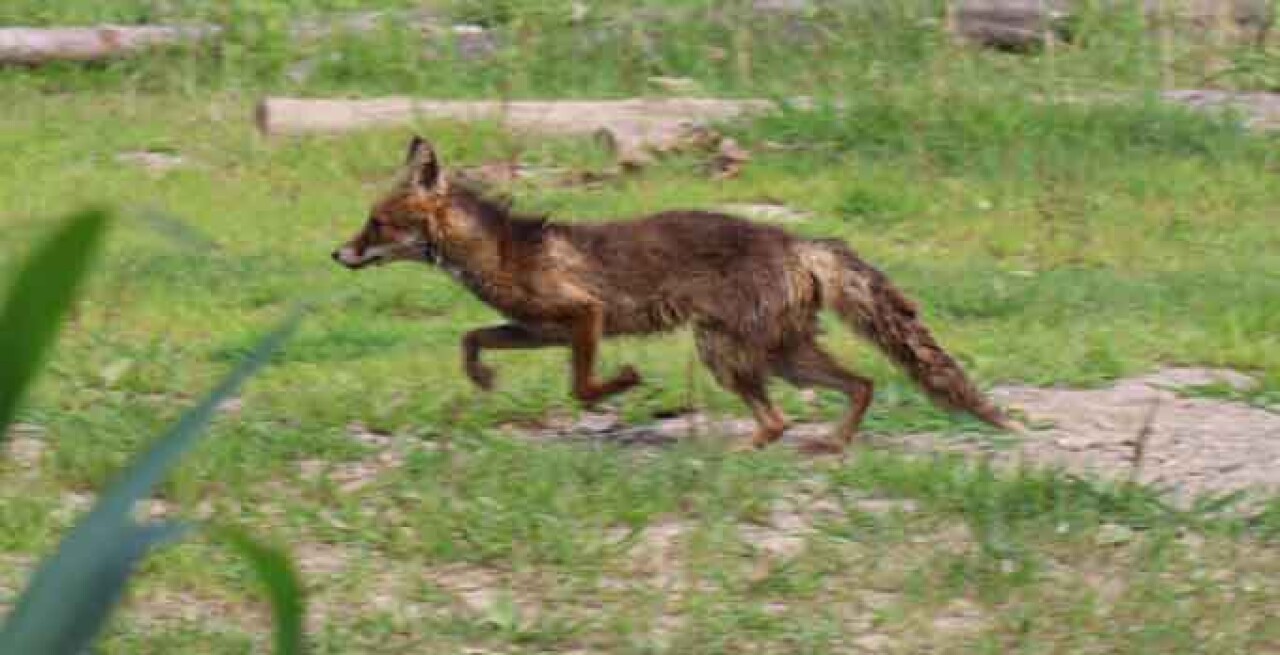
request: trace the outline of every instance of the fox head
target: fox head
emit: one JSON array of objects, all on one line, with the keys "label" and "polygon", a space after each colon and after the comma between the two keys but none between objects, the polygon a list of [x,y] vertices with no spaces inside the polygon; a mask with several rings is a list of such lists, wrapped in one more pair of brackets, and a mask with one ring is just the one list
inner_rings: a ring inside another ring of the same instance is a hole
[{"label": "fox head", "polygon": [[402,180],[393,190],[374,205],[361,230],[352,238],[333,252],[332,259],[351,270],[398,261],[417,261],[437,263],[441,260],[440,245],[445,238],[446,224],[449,220],[449,187],[436,154],[428,142],[416,135],[410,141]]}]

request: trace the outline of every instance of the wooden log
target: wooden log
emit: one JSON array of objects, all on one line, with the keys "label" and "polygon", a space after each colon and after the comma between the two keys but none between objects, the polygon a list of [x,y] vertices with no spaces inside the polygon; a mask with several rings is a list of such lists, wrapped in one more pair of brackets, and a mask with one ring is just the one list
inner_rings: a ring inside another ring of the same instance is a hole
[{"label": "wooden log", "polygon": [[256,122],[261,132],[271,135],[289,135],[346,131],[379,126],[403,125],[426,120],[480,121],[497,122],[514,131],[539,134],[595,136],[610,144],[622,158],[639,157],[647,149],[661,149],[682,138],[692,126],[765,112],[775,107],[771,101],[758,99],[728,100],[695,98],[635,99],[604,101],[444,101],[398,97],[361,100],[306,99],[271,97],[261,100],[256,109]]},{"label": "wooden log", "polygon": [[[951,0],[948,19],[949,28],[963,39],[980,45],[1011,50],[1028,50],[1037,48],[1046,42],[1046,38],[1070,40],[1069,22],[1090,4],[1082,0]],[[1094,6],[1104,12],[1141,11],[1152,26],[1163,26],[1170,21],[1176,26],[1200,33],[1230,33],[1248,40],[1264,39],[1275,20],[1274,0],[1140,0],[1104,0]]]},{"label": "wooden log", "polygon": [[[208,24],[184,25],[110,25],[67,27],[0,27],[0,64],[38,65],[54,61],[99,61],[135,55],[158,48],[199,43],[222,34],[222,27]],[[432,15],[421,12],[386,12],[372,11],[334,14],[296,21],[289,26],[288,35],[294,42],[307,43],[344,35],[363,35],[375,33],[385,25],[416,31],[427,41],[453,40],[464,57],[475,58],[486,56],[496,47],[494,35],[487,29],[466,25],[443,26]]]},{"label": "wooden log", "polygon": [[768,99],[726,100],[697,98],[637,99],[606,101],[524,101],[508,102],[484,101],[439,101],[400,97],[369,100],[321,100],[286,98],[266,98],[256,107],[256,121],[260,130],[269,135],[335,132],[378,126],[402,125],[421,120],[494,121],[514,131],[537,134],[590,136],[610,152],[623,170],[633,170],[650,164],[654,158],[671,152],[704,151],[714,155],[713,167],[717,176],[735,176],[750,156],[734,142],[705,127],[707,123],[767,112],[776,106]]},{"label": "wooden log", "polygon": [[1062,28],[1064,20],[1071,16],[1072,2],[1061,0],[953,0],[948,18],[949,27],[960,37],[970,42],[994,48],[1019,51],[1036,49],[1044,45],[1047,39],[1064,39],[1068,36]]},{"label": "wooden log", "polygon": [[221,29],[211,25],[172,26],[126,26],[104,25],[92,27],[35,28],[27,27],[0,27],[0,63],[34,65],[55,61],[98,61],[136,54],[141,51],[164,47],[195,44],[217,35]]}]

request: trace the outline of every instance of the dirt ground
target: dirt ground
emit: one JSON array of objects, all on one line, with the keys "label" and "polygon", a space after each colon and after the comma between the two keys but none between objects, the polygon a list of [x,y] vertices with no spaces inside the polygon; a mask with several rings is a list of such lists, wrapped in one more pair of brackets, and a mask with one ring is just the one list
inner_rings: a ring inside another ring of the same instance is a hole
[{"label": "dirt ground", "polygon": [[[1115,479],[1132,477],[1165,490],[1171,499],[1185,503],[1202,494],[1254,490],[1264,492],[1280,492],[1280,413],[1238,402],[1190,397],[1179,390],[1222,384],[1244,390],[1257,383],[1249,376],[1229,370],[1198,368],[1169,368],[1147,375],[1122,380],[1100,389],[1043,388],[1024,386],[999,386],[991,392],[1000,404],[1021,415],[1031,428],[1027,436],[914,434],[902,436],[865,435],[864,447],[901,449],[913,452],[949,452],[992,457],[996,463],[1059,466],[1069,471]],[[711,433],[729,440],[751,434],[753,422],[742,419],[719,420],[702,414],[683,415],[640,426],[623,425],[612,413],[600,412],[550,421],[545,427],[521,433],[528,438],[596,440],[639,445],[660,445]],[[818,423],[800,423],[790,427],[783,443],[825,437],[831,426]]]}]

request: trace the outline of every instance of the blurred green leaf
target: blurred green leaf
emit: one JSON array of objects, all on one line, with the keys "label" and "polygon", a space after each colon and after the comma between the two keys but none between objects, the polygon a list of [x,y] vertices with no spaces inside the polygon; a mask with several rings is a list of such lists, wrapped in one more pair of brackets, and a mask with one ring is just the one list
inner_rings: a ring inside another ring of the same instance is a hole
[{"label": "blurred green leaf", "polygon": [[136,218],[153,231],[180,246],[191,250],[208,252],[219,250],[221,246],[204,232],[166,211],[159,209],[150,208],[142,210],[136,213]]},{"label": "blurred green leaf", "polygon": [[44,358],[102,240],[108,218],[107,211],[89,210],[72,216],[50,237],[37,247],[17,274],[0,311],[0,444],[6,439],[6,428],[15,416],[18,404]]},{"label": "blurred green leaf", "polygon": [[178,540],[190,530],[189,524],[174,522],[139,526],[129,522],[118,526],[104,541],[89,544],[93,550],[64,548],[43,564],[0,634],[0,653],[41,653],[51,655],[74,655],[84,652],[103,625],[125,589],[126,582],[138,562],[151,548]]},{"label": "blurred green leaf", "polygon": [[129,515],[136,501],[146,496],[206,428],[220,403],[238,390],[270,357],[297,327],[303,313],[295,311],[273,332],[263,339],[249,356],[196,407],[188,411],[172,429],[131,465],[64,540],[56,553],[40,566],[0,633],[0,654],[79,655],[99,632],[121,592],[134,565],[152,545],[174,539],[184,531],[174,524],[139,527]]},{"label": "blurred green leaf", "polygon": [[132,466],[98,505],[109,517],[117,518],[126,516],[134,502],[146,496],[152,487],[161,480],[167,471],[198,438],[216,413],[219,405],[225,400],[235,395],[242,384],[268,362],[272,355],[296,329],[302,317],[302,310],[296,310],[254,348],[246,357],[199,405],[185,413],[178,423]]},{"label": "blurred green leaf", "polygon": [[214,533],[246,559],[265,586],[271,602],[275,619],[276,651],[277,655],[298,655],[304,652],[303,631],[303,618],[305,610],[305,600],[297,571],[285,553],[257,541],[247,534],[235,528],[215,528]]}]

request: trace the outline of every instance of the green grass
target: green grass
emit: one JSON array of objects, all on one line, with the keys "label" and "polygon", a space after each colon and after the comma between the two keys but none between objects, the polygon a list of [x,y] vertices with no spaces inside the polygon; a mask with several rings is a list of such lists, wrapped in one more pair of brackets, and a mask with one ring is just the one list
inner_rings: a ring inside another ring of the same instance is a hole
[{"label": "green grass", "polygon": [[[35,468],[0,459],[0,562],[47,553],[72,520],[67,495],[101,487],[151,435],[189,407],[296,300],[313,302],[313,315],[159,494],[178,516],[224,515],[294,546],[315,602],[310,633],[317,653],[458,652],[468,647],[503,652],[833,652],[876,636],[899,652],[1265,652],[1280,647],[1269,609],[1276,605],[1275,506],[1251,525],[1210,512],[1171,512],[1145,490],[1074,481],[1058,473],[988,471],[962,463],[868,451],[841,465],[805,462],[782,450],[741,459],[707,442],[654,451],[579,444],[525,443],[500,426],[572,410],[563,352],[494,353],[499,390],[481,396],[459,371],[458,338],[498,317],[439,273],[406,265],[355,274],[332,265],[327,254],[354,231],[399,164],[408,129],[300,139],[265,139],[252,131],[251,108],[260,93],[427,94],[445,97],[599,97],[648,92],[648,75],[692,75],[714,94],[812,96],[838,103],[727,127],[754,155],[740,178],[713,182],[679,157],[598,189],[516,187],[518,204],[569,221],[772,198],[816,215],[793,228],[806,235],[844,238],[922,302],[926,319],[980,381],[1091,385],[1170,363],[1227,366],[1257,372],[1265,384],[1247,400],[1272,405],[1280,377],[1280,242],[1272,211],[1280,202],[1275,139],[1143,101],[1094,108],[1031,100],[1099,88],[1149,89],[1160,73],[1153,49],[1117,24],[1048,61],[956,50],[918,23],[934,9],[893,4],[881,29],[856,14],[825,14],[804,48],[766,37],[783,26],[728,20],[695,3],[650,3],[694,18],[642,26],[617,4],[603,4],[587,21],[610,36],[593,42],[556,10],[535,13],[522,3],[452,3],[441,11],[494,26],[508,45],[496,63],[464,61],[447,52],[429,62],[405,35],[293,45],[279,31],[293,17],[375,5],[240,2],[223,11],[198,3],[168,3],[164,16],[213,19],[233,27],[232,45],[100,66],[1,71],[0,280],[50,227],[38,219],[105,201],[124,214],[43,378],[18,420],[39,426],[46,451]],[[115,624],[105,653],[243,653],[263,650],[266,618],[247,568],[199,541],[162,554],[145,567],[131,607]],[[694,352],[688,334],[607,344],[603,366],[636,363],[647,382],[615,404],[633,422],[695,402],[714,413],[746,414],[702,372],[686,376]],[[932,408],[878,355],[831,323],[832,349],[879,383],[867,428],[879,434],[973,428]],[[528,163],[595,168],[606,158],[586,141],[509,138],[490,126],[420,125],[452,166],[502,159],[517,145]],[[152,2],[6,3],[3,22],[135,21],[152,15]],[[118,153],[143,148],[182,154],[191,165],[157,175],[114,160]],[[815,409],[781,385],[777,394],[793,418],[828,419],[844,408],[838,397],[822,395]],[[762,546],[792,514],[810,526],[795,551]],[[392,436],[385,450],[356,441],[347,426],[356,423]],[[20,572],[0,572],[0,603],[20,586]],[[912,502],[892,512],[866,508],[866,496]],[[301,83],[285,73],[308,56],[320,63]],[[170,239],[173,227],[153,216],[177,216],[192,230]],[[749,58],[709,56],[748,44]]]}]

